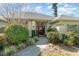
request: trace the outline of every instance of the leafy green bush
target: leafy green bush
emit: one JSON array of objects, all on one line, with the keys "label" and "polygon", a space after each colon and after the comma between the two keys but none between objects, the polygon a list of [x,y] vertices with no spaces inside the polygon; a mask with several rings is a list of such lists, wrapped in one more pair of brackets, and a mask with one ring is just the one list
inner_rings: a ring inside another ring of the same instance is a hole
[{"label": "leafy green bush", "polygon": [[10,55],[17,51],[18,51],[16,47],[17,46],[12,46],[8,47],[5,47],[3,51],[3,55],[6,55],[4,56],[9,55]]},{"label": "leafy green bush", "polygon": [[56,28],[48,28],[47,32],[48,42],[51,43],[57,44],[60,43],[60,39],[59,34]]},{"label": "leafy green bush", "polygon": [[8,36],[9,43],[12,44],[16,45],[21,43],[27,41],[28,36],[29,38],[29,33],[28,29],[24,27],[21,25],[13,24],[15,25],[11,25],[6,28],[4,33]]},{"label": "leafy green bush", "polygon": [[67,36],[64,40],[63,43],[66,45],[70,46],[74,45],[76,40],[75,36],[76,34],[72,32],[68,32],[64,34]]},{"label": "leafy green bush", "polygon": [[65,39],[63,43],[68,46],[72,46],[73,45],[73,41],[69,39]]},{"label": "leafy green bush", "polygon": [[75,41],[74,41],[76,46],[79,47],[79,34],[75,34]]},{"label": "leafy green bush", "polygon": [[26,46],[26,44],[24,43],[19,44],[17,45],[17,49],[20,49],[18,50],[25,48]]},{"label": "leafy green bush", "polygon": [[34,45],[35,44],[35,40],[33,38],[29,38],[28,42],[25,44],[30,45]]},{"label": "leafy green bush", "polygon": [[59,35],[58,32],[48,32],[47,36],[48,38],[48,42],[51,43],[57,44],[60,43]]},{"label": "leafy green bush", "polygon": [[66,36],[63,40],[63,43],[66,45],[70,46],[74,46],[78,47],[79,45],[79,34],[78,33],[69,32],[65,33],[65,35]]}]

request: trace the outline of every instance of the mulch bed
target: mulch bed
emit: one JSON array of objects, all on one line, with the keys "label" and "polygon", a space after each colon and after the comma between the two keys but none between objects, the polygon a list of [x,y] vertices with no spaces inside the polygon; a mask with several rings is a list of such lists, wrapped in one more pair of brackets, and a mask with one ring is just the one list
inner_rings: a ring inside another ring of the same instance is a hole
[{"label": "mulch bed", "polygon": [[57,45],[49,43],[45,49],[43,49],[42,53],[41,51],[41,56],[75,56],[73,55],[78,56],[79,56],[79,48],[77,48],[73,46],[66,46],[62,44]]}]

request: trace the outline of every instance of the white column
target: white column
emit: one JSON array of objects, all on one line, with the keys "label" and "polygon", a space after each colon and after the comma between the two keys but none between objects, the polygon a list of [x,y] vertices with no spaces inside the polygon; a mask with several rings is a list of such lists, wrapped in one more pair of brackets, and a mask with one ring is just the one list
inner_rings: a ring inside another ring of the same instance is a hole
[{"label": "white column", "polygon": [[34,21],[32,21],[32,30],[36,30],[36,22]]}]

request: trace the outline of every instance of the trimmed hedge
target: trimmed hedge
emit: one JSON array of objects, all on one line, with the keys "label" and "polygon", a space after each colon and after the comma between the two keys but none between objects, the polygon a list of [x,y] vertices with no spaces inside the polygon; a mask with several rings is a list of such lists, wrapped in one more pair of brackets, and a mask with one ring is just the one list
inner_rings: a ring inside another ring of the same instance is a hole
[{"label": "trimmed hedge", "polygon": [[10,44],[14,44],[15,45],[19,44],[23,42],[26,42],[29,36],[29,32],[27,28],[26,28],[21,25],[13,24],[15,25],[10,25],[10,26],[6,28],[4,33],[8,36],[8,40]]}]

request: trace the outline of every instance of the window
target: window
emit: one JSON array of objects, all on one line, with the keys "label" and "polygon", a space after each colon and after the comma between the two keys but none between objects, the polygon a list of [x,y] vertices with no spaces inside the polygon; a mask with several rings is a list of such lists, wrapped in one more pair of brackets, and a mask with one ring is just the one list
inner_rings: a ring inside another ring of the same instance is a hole
[{"label": "window", "polygon": [[67,31],[76,32],[76,29],[77,25],[69,25],[68,23],[67,27]]}]

